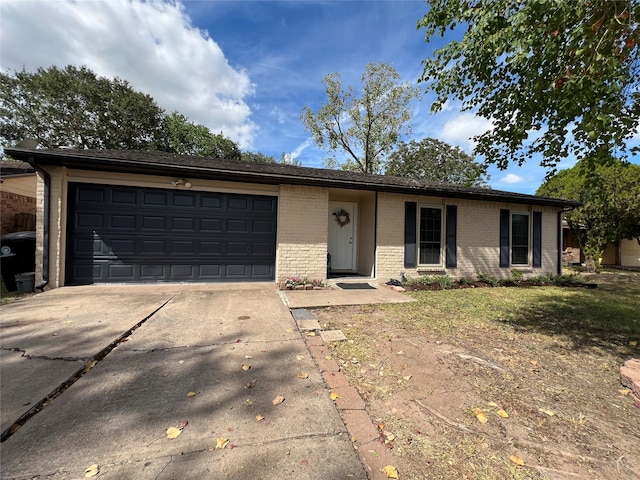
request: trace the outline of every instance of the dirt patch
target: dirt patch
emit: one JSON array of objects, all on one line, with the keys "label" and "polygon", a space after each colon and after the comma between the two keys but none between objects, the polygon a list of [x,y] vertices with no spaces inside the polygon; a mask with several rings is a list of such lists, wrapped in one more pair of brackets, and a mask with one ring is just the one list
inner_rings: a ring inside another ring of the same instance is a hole
[{"label": "dirt patch", "polygon": [[[379,427],[381,435],[394,456],[401,478],[457,479],[464,478],[517,479],[640,478],[640,403],[621,391],[619,368],[626,359],[640,355],[640,349],[628,341],[639,332],[585,331],[578,335],[572,330],[555,330],[548,325],[567,320],[564,309],[540,308],[541,321],[535,327],[504,310],[526,307],[536,311],[534,296],[518,299],[525,306],[507,301],[509,296],[523,297],[519,289],[495,289],[500,294],[486,303],[496,307],[478,311],[476,320],[466,320],[468,306],[457,311],[451,300],[423,295],[441,295],[447,292],[420,292],[424,316],[417,320],[406,315],[406,306],[369,306],[328,308],[314,311],[322,327],[342,329],[349,341],[330,344],[332,354],[365,401],[368,414]],[[445,329],[439,327],[443,320],[428,310],[439,301],[451,308],[449,324]],[[489,293],[469,290],[447,293],[469,295],[470,303],[478,302]],[[576,294],[575,302],[598,294],[599,290],[569,289]],[[617,278],[612,282],[605,281],[605,287],[615,291],[630,284]],[[558,311],[557,318],[547,318],[547,311]],[[482,411],[487,423],[481,423],[477,416]],[[551,298],[558,296],[556,286],[550,293]],[[524,466],[515,463],[520,458]]]}]

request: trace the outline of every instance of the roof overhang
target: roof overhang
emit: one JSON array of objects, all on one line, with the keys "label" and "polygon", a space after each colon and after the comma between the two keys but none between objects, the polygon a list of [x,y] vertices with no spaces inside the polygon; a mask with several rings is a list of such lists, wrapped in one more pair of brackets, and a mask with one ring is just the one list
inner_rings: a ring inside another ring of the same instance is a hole
[{"label": "roof overhang", "polygon": [[[13,158],[28,162],[35,168],[46,166],[56,166],[93,171],[183,177],[200,179],[277,185],[281,184],[313,186],[430,196],[557,207],[562,208],[572,208],[582,205],[574,201],[479,188],[465,188],[457,185],[428,183],[404,178],[362,174],[277,164],[255,164],[201,157],[174,156],[153,152],[105,151],[87,150],[34,150],[6,147],[5,152]],[[154,162],[154,155],[163,160]]]}]

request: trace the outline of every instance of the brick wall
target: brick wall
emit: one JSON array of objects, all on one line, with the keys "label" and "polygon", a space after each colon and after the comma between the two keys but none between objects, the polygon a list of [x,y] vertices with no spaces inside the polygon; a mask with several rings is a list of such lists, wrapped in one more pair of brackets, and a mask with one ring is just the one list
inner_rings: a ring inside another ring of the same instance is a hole
[{"label": "brick wall", "polygon": [[[493,202],[472,201],[380,193],[379,197],[378,210],[379,217],[377,237],[378,245],[376,257],[377,265],[377,279],[398,278],[401,272],[405,272],[407,276],[416,276],[421,273],[432,274],[447,274],[453,278],[474,278],[480,273],[500,278],[507,278],[511,276],[512,267],[503,268],[499,267],[499,212],[501,208],[506,208],[514,212],[542,211],[542,267],[538,268],[527,267],[521,268],[528,276],[550,273],[556,274],[558,266],[557,251],[557,209],[545,207],[530,207],[526,205],[516,205]],[[404,206],[406,201],[416,202],[420,205],[434,206],[457,205],[457,267],[448,269],[443,266],[431,268],[414,268],[408,269],[404,267]]]},{"label": "brick wall", "polygon": [[[18,231],[31,230],[35,225],[36,203],[36,199],[31,197],[3,191],[0,194],[0,235]],[[33,220],[29,220],[29,215],[34,215]],[[17,218],[16,214],[25,214]]]},{"label": "brick wall", "polygon": [[276,275],[278,279],[294,276],[326,280],[328,231],[327,229],[328,207],[328,188],[282,185],[279,194],[278,231],[278,245]]}]

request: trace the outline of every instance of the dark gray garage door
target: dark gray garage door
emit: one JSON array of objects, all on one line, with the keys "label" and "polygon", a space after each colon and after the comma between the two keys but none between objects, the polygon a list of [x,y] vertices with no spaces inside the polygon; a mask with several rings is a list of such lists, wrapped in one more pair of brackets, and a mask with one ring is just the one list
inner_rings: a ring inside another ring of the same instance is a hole
[{"label": "dark gray garage door", "polygon": [[70,183],[68,201],[67,285],[126,282],[203,281],[273,280],[275,268],[277,197],[99,185]]}]

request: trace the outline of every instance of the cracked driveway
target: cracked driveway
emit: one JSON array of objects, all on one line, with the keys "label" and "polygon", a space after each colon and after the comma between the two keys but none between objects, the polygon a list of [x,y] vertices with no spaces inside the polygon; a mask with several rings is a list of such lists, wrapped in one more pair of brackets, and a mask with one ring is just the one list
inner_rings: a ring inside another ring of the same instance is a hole
[{"label": "cracked driveway", "polygon": [[[1,448],[2,478],[82,478],[88,465],[99,464],[99,478],[200,478],[214,475],[232,479],[264,479],[285,476],[302,479],[367,478],[338,413],[287,308],[283,305],[273,284],[238,284],[230,285],[173,285],[64,287],[0,308],[0,402],[3,433],[22,415],[96,358],[100,361],[3,442]],[[178,438],[165,439],[165,430],[185,420],[189,422]],[[225,450],[215,449],[218,436],[230,439]],[[274,406],[271,401],[280,394],[286,401]],[[137,326],[124,342],[117,341]],[[309,378],[299,378],[298,373],[309,373]]]}]

